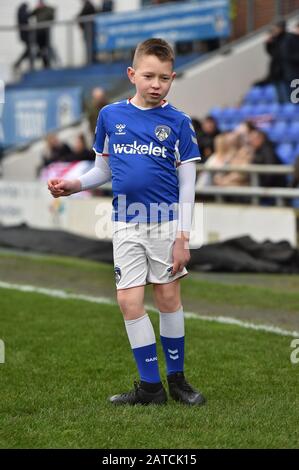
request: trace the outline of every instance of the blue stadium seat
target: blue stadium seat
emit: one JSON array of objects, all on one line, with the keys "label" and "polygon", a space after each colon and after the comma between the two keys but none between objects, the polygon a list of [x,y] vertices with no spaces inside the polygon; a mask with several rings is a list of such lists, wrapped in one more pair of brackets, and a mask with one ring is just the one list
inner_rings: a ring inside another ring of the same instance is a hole
[{"label": "blue stadium seat", "polygon": [[241,120],[244,120],[249,119],[255,115],[254,111],[255,107],[254,105],[246,104],[239,108],[240,116]]},{"label": "blue stadium seat", "polygon": [[263,91],[262,87],[256,86],[249,90],[244,99],[244,103],[249,104],[255,104],[261,102],[263,98]]},{"label": "blue stadium seat", "polygon": [[286,103],[281,106],[281,112],[280,110],[281,117],[285,118],[286,119],[292,120],[297,118],[299,114],[297,110],[297,106],[294,104],[290,103]]},{"label": "blue stadium seat", "polygon": [[219,120],[221,118],[223,109],[219,107],[216,107],[212,108],[212,109],[209,114],[215,118],[217,120]]},{"label": "blue stadium seat", "polygon": [[277,121],[272,127],[269,131],[268,134],[271,141],[279,143],[285,141],[287,136],[287,132],[288,126],[286,122],[284,121]]},{"label": "blue stadium seat", "polygon": [[294,161],[296,157],[296,152],[294,149],[293,145],[289,143],[281,143],[276,149],[276,151],[279,158],[284,164],[293,164]]},{"label": "blue stadium seat", "polygon": [[236,116],[240,117],[240,113],[238,109],[236,108],[231,107],[227,107],[222,110],[221,118],[226,120],[230,120],[231,121],[236,120]]},{"label": "blue stadium seat", "polygon": [[273,117],[277,117],[279,116],[281,107],[279,103],[269,103],[268,105],[268,109],[269,115],[270,113]]},{"label": "blue stadium seat", "polygon": [[233,125],[231,121],[221,119],[221,120],[218,121],[218,126],[221,132],[225,132],[229,131],[233,129]]},{"label": "blue stadium seat", "polygon": [[277,94],[276,89],[274,85],[265,85],[267,86],[263,87],[263,100],[269,103],[276,103],[277,101]]},{"label": "blue stadium seat", "polygon": [[299,141],[299,121],[293,121],[288,128],[288,133],[287,131],[288,137],[288,138],[290,141],[298,143]]},{"label": "blue stadium seat", "polygon": [[258,103],[254,108],[254,113],[255,115],[259,115],[270,114],[270,113],[269,109],[270,105],[265,103]]}]

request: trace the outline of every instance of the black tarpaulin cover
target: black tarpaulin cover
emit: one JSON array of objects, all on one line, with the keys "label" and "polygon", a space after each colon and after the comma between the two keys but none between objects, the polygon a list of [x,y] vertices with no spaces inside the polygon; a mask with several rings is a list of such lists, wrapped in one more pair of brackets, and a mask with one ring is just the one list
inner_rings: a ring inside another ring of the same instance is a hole
[{"label": "black tarpaulin cover", "polygon": [[[208,244],[196,249],[191,249],[191,258],[188,268],[196,271],[217,272],[245,272],[268,273],[299,273],[299,251],[291,246],[288,241],[273,242],[269,241],[257,242],[247,235],[222,242]],[[0,224],[0,248],[34,252],[39,253],[77,257],[109,263],[113,263],[113,253],[111,241],[102,241],[76,235],[60,230],[45,230],[29,228],[26,224],[10,227],[5,227]]]}]

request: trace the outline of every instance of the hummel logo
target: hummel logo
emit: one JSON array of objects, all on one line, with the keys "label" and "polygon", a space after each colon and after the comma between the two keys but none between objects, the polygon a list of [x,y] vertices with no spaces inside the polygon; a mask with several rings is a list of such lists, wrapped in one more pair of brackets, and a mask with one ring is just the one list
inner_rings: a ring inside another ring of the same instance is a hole
[{"label": "hummel logo", "polygon": [[126,125],[124,124],[116,124],[115,126],[117,130],[117,132],[115,132],[115,135],[125,135],[126,133],[127,132],[123,132],[126,127]]},{"label": "hummel logo", "polygon": [[179,358],[178,351],[178,349],[172,350],[168,349],[169,355],[169,357],[173,360],[175,360]]}]

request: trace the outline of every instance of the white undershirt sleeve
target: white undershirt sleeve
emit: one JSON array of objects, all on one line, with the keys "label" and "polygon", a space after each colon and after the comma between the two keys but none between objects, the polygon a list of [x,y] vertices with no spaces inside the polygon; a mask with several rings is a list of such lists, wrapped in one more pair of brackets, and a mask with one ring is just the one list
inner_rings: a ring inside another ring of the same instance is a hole
[{"label": "white undershirt sleeve", "polygon": [[95,164],[93,168],[78,178],[81,183],[81,191],[85,190],[94,189],[101,185],[106,183],[111,180],[111,171],[107,159],[109,157],[104,157],[98,154],[95,159]]},{"label": "white undershirt sleeve", "polygon": [[196,168],[196,164],[194,160],[190,162],[186,161],[179,166],[177,170],[178,171],[179,189],[179,211],[178,224],[177,231],[191,232],[193,211],[194,206],[195,194]]}]

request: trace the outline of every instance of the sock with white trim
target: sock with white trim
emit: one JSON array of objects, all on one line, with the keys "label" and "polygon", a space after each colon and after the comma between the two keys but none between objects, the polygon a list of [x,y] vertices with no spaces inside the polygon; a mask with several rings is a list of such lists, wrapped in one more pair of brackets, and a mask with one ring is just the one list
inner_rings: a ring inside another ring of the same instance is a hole
[{"label": "sock with white trim", "polygon": [[146,313],[144,316],[134,320],[125,320],[126,329],[131,347],[135,358],[141,381],[151,383],[161,383],[161,380],[159,372],[156,345],[155,333],[149,317]]},{"label": "sock with white trim", "polygon": [[166,361],[167,369],[167,375],[177,372],[184,372],[184,341],[185,337],[184,322],[184,314],[182,306],[180,309],[175,312],[169,313],[164,313],[160,312],[160,336]]}]

